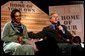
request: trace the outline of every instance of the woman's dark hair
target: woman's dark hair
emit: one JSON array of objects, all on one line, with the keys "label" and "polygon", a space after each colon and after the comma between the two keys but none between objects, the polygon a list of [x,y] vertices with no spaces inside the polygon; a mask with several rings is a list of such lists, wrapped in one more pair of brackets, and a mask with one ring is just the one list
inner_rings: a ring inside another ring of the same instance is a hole
[{"label": "woman's dark hair", "polygon": [[17,12],[21,13],[20,10],[16,9],[13,9],[11,13],[11,19],[14,20],[15,16],[14,14]]}]

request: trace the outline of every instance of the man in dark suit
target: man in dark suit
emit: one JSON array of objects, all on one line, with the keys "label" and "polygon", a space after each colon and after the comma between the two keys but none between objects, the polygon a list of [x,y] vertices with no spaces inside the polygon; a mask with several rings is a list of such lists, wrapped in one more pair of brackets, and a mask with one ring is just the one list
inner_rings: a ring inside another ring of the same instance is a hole
[{"label": "man in dark suit", "polygon": [[64,25],[61,25],[59,19],[59,15],[57,13],[53,13],[50,15],[50,19],[51,25],[48,26],[44,28],[42,32],[44,33],[42,34],[48,38],[55,38],[57,42],[63,42],[61,43],[67,42],[71,40],[73,36],[72,35],[67,29],[68,28]]},{"label": "man in dark suit", "polygon": [[42,31],[36,34],[40,34],[37,36],[40,36],[42,38],[43,36],[43,41],[38,42],[36,43],[37,47],[40,51],[39,50],[40,54],[47,55],[52,55],[50,54],[55,55],[60,55],[61,53],[61,51],[58,46],[57,43],[63,43],[71,41],[69,40],[72,39],[73,36],[72,35],[68,30],[67,32],[66,26],[60,24],[59,19],[59,17],[57,13],[52,13],[50,19],[51,25],[50,25],[46,27],[44,27]]}]

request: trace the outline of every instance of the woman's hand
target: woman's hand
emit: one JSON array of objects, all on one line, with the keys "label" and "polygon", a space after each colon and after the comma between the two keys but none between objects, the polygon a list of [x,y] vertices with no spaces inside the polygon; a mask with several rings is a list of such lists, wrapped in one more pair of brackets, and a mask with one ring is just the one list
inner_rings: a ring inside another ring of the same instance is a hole
[{"label": "woman's hand", "polygon": [[21,44],[23,44],[23,36],[18,36],[18,42]]}]

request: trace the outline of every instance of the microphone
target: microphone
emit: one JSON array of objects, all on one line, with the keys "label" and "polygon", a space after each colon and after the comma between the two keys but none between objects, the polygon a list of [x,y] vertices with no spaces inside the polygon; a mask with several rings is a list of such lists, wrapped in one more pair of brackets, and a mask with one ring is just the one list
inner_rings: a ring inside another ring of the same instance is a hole
[{"label": "microphone", "polygon": [[60,21],[56,21],[58,22],[55,24],[55,29],[59,29],[58,28],[60,25]]},{"label": "microphone", "polygon": [[58,21],[57,24],[58,27],[60,25],[60,21]]},{"label": "microphone", "polygon": [[[58,27],[61,25],[59,20],[56,24],[57,28],[58,31],[60,29]],[[64,33],[66,32],[62,29],[61,32]]]},{"label": "microphone", "polygon": [[61,25],[59,20],[58,22],[57,20],[57,23],[55,23],[55,27],[57,27]]}]

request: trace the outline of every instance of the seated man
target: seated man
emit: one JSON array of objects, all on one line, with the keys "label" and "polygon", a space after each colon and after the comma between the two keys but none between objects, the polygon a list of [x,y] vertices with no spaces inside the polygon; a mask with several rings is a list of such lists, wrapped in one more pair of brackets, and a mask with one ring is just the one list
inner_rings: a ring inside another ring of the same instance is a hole
[{"label": "seated man", "polygon": [[66,43],[70,42],[73,36],[72,35],[67,29],[65,25],[61,25],[59,19],[59,15],[56,13],[52,13],[50,16],[49,22],[50,20],[51,24],[51,25],[44,27],[42,31],[38,32],[37,35],[40,36],[39,39],[40,37],[44,39],[42,40],[44,41],[36,42],[36,46],[37,46],[40,52],[36,53],[38,54],[47,55],[60,55],[61,51],[59,48],[58,44],[56,43]]}]

